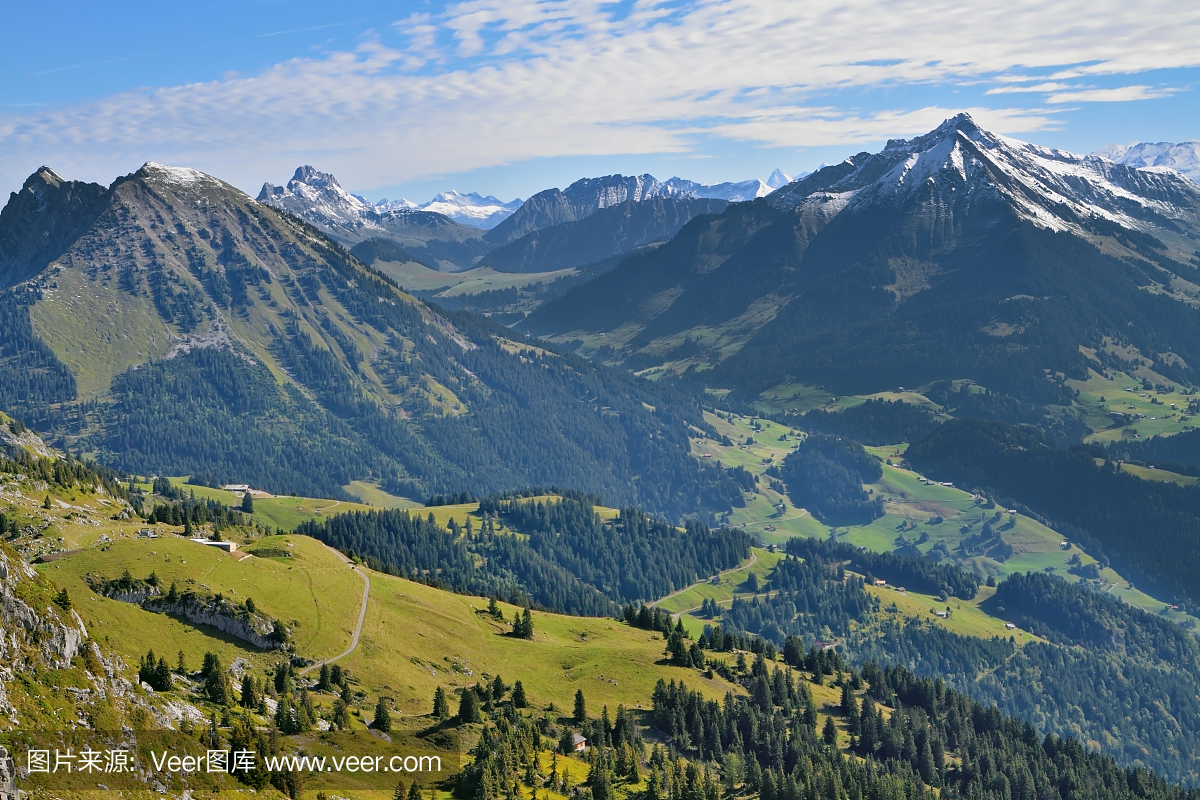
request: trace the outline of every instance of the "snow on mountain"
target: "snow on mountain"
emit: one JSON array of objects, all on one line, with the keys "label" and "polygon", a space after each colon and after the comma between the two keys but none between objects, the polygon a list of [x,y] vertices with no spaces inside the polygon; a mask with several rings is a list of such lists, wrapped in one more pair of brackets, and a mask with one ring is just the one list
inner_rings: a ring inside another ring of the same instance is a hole
[{"label": "snow on mountain", "polygon": [[1142,169],[1170,168],[1200,184],[1200,141],[1192,140],[1180,143],[1161,142],[1157,143],[1140,142],[1129,145],[1110,144],[1092,154],[1121,164]]},{"label": "snow on mountain", "polygon": [[1136,169],[1095,155],[1085,156],[1010,139],[979,128],[968,114],[959,114],[926,135],[910,140],[891,140],[879,154],[860,153],[839,164],[825,167],[771,194],[770,202],[778,207],[797,208],[827,219],[846,209],[886,206],[927,208],[929,214],[952,222],[955,217],[1007,206],[1039,226],[1057,231],[1071,231],[1090,240],[1098,240],[1105,223],[1151,233],[1170,245],[1190,253],[1189,233],[1200,233],[1200,187],[1169,170]]},{"label": "snow on mountain", "polygon": [[491,229],[522,205],[520,198],[506,203],[492,196],[481,196],[476,193],[462,193],[452,190],[440,194],[422,205],[406,199],[390,201],[384,198],[372,205],[364,197],[346,191],[331,173],[320,172],[308,164],[298,168],[290,181],[282,188],[265,182],[256,200],[282,209],[315,223],[351,229],[378,227],[376,223],[387,215],[418,211],[438,213],[470,227]]},{"label": "snow on mountain", "polygon": [[373,208],[380,213],[386,213],[390,211],[395,211],[414,210],[420,208],[420,204],[406,199],[394,200],[390,200],[383,198],[373,204]]},{"label": "snow on mountain", "polygon": [[732,202],[742,202],[762,197],[773,191],[772,187],[758,179],[736,182],[728,182],[712,185],[703,184],[673,176],[664,185],[680,196],[726,200]]},{"label": "snow on mountain", "polygon": [[264,183],[256,200],[285,211],[322,227],[333,226],[352,230],[371,226],[376,213],[372,206],[345,190],[331,173],[320,172],[308,164],[298,168],[289,182],[283,187]]},{"label": "snow on mountain", "polygon": [[416,207],[422,210],[440,213],[465,225],[483,229],[491,229],[509,216],[520,207],[523,201],[519,198],[506,203],[491,195],[482,196],[475,192],[465,193],[451,190],[437,195],[430,201]]},{"label": "snow on mountain", "polygon": [[765,183],[772,190],[777,189],[791,182],[793,178],[782,172],[780,169],[776,168],[769,177]]}]

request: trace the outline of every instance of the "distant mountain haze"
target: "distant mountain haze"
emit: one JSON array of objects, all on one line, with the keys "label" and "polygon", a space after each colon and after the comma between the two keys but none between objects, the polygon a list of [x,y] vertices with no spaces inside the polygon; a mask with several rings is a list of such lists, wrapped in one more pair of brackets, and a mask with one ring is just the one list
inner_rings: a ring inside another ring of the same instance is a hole
[{"label": "distant mountain haze", "polygon": [[[479,265],[485,253],[535,232],[561,224],[581,221],[597,211],[628,202],[637,203],[656,199],[681,200],[711,199],[738,202],[755,199],[772,191],[774,187],[757,180],[707,185],[675,177],[663,183],[650,175],[632,176],[615,175],[580,179],[564,190],[548,189],[523,202],[516,200],[506,203],[494,197],[447,190],[423,205],[407,200],[371,202],[342,188],[334,176],[306,165],[297,169],[292,179],[284,187],[265,183],[256,200],[298,216],[349,247],[372,238],[391,241],[422,262],[453,272]],[[672,235],[679,229],[663,222],[662,204],[643,210],[632,208],[629,213],[634,217],[643,216],[647,219],[633,225],[658,232],[634,238],[635,246],[621,244],[627,236],[582,244],[583,250],[606,253],[605,258]],[[784,185],[789,178],[777,169],[770,178],[777,185]],[[578,257],[541,259],[550,262],[587,263]],[[692,204],[684,203],[678,207],[688,209]]]},{"label": "distant mountain haze", "polygon": [[1142,168],[1165,168],[1172,169],[1186,176],[1195,182],[1200,183],[1200,139],[1179,143],[1149,143],[1141,142],[1128,145],[1111,144],[1097,151],[1093,154],[1124,165]]}]

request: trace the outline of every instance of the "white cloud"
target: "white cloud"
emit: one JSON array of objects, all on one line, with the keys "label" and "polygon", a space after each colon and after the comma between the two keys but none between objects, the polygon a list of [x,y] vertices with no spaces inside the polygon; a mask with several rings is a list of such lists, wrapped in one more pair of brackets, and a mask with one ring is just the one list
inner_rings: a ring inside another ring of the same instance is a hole
[{"label": "white cloud", "polygon": [[1057,92],[1078,88],[1070,84],[1056,83],[1050,82],[1031,85],[1004,85],[987,90],[985,94],[990,95],[1014,93],[1042,93]]},{"label": "white cloud", "polygon": [[[263,178],[282,179],[301,161],[334,170],[347,185],[368,187],[543,157],[689,151],[700,133],[787,146],[811,146],[921,132],[959,109],[941,107],[887,111],[832,108],[830,96],[849,88],[991,80],[1006,86],[1022,83],[1021,71],[1060,70],[1050,81],[1200,64],[1200,6],[1153,0],[1140,3],[1022,0],[994,4],[941,0],[699,0],[681,5],[639,0],[619,19],[609,3],[592,0],[466,0],[438,13],[413,16],[355,51],[287,61],[256,75],[114,95],[94,102],[0,115],[0,179],[10,186],[44,162],[69,175],[104,181],[149,159],[198,166],[252,190]],[[1021,133],[1053,127],[1055,119],[1043,110],[974,110],[1001,133]],[[1168,91],[1146,87],[1075,90],[1065,85],[1028,91],[1051,91],[1050,103],[1137,99]]]},{"label": "white cloud", "polygon": [[1076,91],[1058,92],[1050,95],[1047,99],[1048,103],[1055,104],[1085,102],[1123,102],[1161,98],[1170,96],[1180,90],[1172,88],[1154,88],[1142,85],[1132,85],[1123,87],[1104,89],[1085,89]]}]

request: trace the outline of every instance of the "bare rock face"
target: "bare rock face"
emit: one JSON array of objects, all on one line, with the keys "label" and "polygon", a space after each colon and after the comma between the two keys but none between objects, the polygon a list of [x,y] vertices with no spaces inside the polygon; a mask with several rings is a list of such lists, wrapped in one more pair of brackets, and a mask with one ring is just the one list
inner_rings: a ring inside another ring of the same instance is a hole
[{"label": "bare rock face", "polygon": [[88,634],[77,614],[66,616],[57,608],[49,607],[39,612],[16,596],[15,589],[19,581],[36,577],[33,569],[4,550],[0,550],[0,627],[6,634],[0,641],[0,662],[16,666],[26,662],[28,657],[22,654],[24,643],[30,639],[36,640],[43,665],[59,669],[68,667],[72,658],[80,653],[82,645]]},{"label": "bare rock face", "polygon": [[168,602],[164,599],[153,599],[143,604],[144,608],[186,618],[192,623],[210,626],[264,650],[280,649],[287,642],[273,635],[275,629],[273,621],[261,615],[240,613],[223,602],[212,599],[207,600],[183,598],[176,602]]},{"label": "bare rock face", "polygon": [[0,264],[5,268],[0,274],[0,288],[11,286],[36,274],[65,251],[74,241],[82,230],[92,223],[102,208],[101,201],[107,189],[99,184],[65,180],[48,167],[42,167],[26,180],[20,192],[11,193],[8,203],[0,214]]},{"label": "bare rock face", "polygon": [[0,800],[16,800],[19,796],[15,782],[16,772],[15,763],[4,746],[0,746]]}]

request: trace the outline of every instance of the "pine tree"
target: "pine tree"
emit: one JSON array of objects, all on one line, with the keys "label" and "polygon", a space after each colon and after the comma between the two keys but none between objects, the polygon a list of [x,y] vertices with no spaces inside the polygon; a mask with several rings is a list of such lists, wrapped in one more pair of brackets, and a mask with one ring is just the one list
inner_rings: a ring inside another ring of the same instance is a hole
[{"label": "pine tree", "polygon": [[463,691],[461,696],[458,714],[459,722],[463,724],[468,723],[480,722],[480,712],[478,695],[473,687],[466,687]]},{"label": "pine tree", "polygon": [[169,691],[172,685],[171,670],[164,657],[160,657],[154,672],[154,688],[158,691]]},{"label": "pine tree", "polygon": [[253,513],[254,509],[253,498],[251,493],[248,491],[244,493],[240,509],[244,513],[249,514]]},{"label": "pine tree", "polygon": [[384,732],[390,732],[391,726],[390,715],[383,697],[380,697],[375,707],[374,718],[372,725],[375,729]]},{"label": "pine tree", "polygon": [[248,709],[257,708],[258,704],[253,678],[248,670],[243,676],[240,701],[242,706]]},{"label": "pine tree", "polygon": [[403,781],[397,782],[397,784],[393,794],[393,800],[407,800],[408,796],[408,792]]},{"label": "pine tree", "polygon": [[321,691],[329,691],[332,687],[330,667],[328,663],[324,663],[321,667],[318,680],[317,689]]},{"label": "pine tree", "polygon": [[603,759],[599,759],[593,767],[593,774],[590,781],[592,796],[593,800],[612,800],[613,796],[607,770]]},{"label": "pine tree", "polygon": [[64,587],[59,592],[54,595],[53,600],[54,604],[60,607],[65,612],[69,612],[72,607],[72,603],[66,588]]},{"label": "pine tree", "polygon": [[513,704],[515,708],[525,708],[529,706],[521,680],[517,680],[514,685],[512,698]]},{"label": "pine tree", "polygon": [[433,716],[438,720],[446,719],[449,715],[449,707],[446,693],[443,687],[438,686],[435,691],[433,701]]},{"label": "pine tree", "polygon": [[830,746],[835,746],[837,742],[837,730],[832,718],[827,715],[822,732],[822,737],[825,743]]},{"label": "pine tree", "polygon": [[407,800],[422,800],[419,784],[414,781],[409,790]]},{"label": "pine tree", "polygon": [[523,612],[521,619],[520,633],[518,635],[519,638],[530,640],[534,639],[534,631],[532,618],[530,609],[526,607]]},{"label": "pine tree", "polygon": [[574,704],[574,713],[573,717],[575,722],[579,724],[586,722],[587,718],[585,699],[582,690],[578,689],[575,695]]}]

